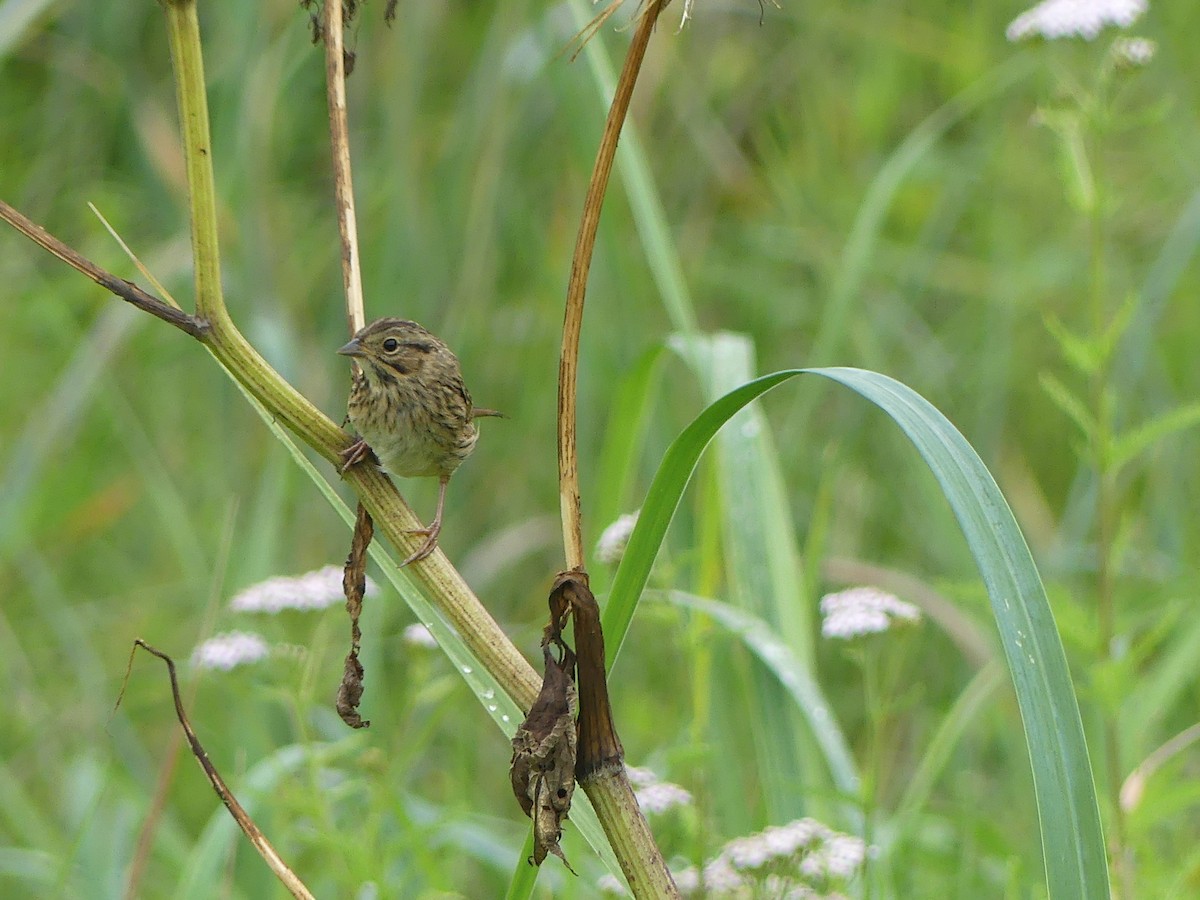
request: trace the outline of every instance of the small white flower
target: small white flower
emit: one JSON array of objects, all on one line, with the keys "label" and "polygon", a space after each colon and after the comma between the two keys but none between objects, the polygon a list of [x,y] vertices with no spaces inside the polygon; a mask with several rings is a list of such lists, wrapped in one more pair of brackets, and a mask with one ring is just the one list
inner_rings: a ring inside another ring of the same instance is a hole
[{"label": "small white flower", "polygon": [[646,786],[635,792],[636,799],[643,812],[648,815],[663,813],[675,807],[689,806],[692,801],[692,795],[684,788],[678,785],[670,783],[659,783]]},{"label": "small white flower", "polygon": [[1137,37],[1123,38],[1115,39],[1110,51],[1112,57],[1116,65],[1133,68],[1145,66],[1151,61],[1157,50],[1156,42],[1147,38]]},{"label": "small white flower", "polygon": [[810,817],[791,822],[783,826],[770,826],[761,833],[762,840],[768,848],[772,856],[779,858],[791,856],[814,841],[822,839],[830,833],[828,828]]},{"label": "small white flower", "polygon": [[866,846],[863,840],[855,836],[840,834],[830,837],[822,847],[821,854],[824,858],[826,874],[830,877],[846,879],[852,876],[863,864],[866,858]]},{"label": "small white flower", "polygon": [[701,876],[699,871],[695,866],[691,866],[683,870],[671,873],[679,891],[684,895],[690,895],[695,893],[700,890],[701,884]]},{"label": "small white flower", "polygon": [[198,669],[228,671],[240,665],[260,661],[268,655],[268,645],[260,635],[246,632],[232,631],[213,636],[196,647],[191,655],[191,664]]},{"label": "small white flower", "polygon": [[1149,0],[1044,0],[1015,18],[1005,31],[1008,41],[1015,41],[1038,35],[1048,40],[1077,36],[1089,41],[1095,39],[1106,25],[1127,28],[1146,12]]},{"label": "small white flower", "polygon": [[639,512],[621,515],[617,520],[605,528],[597,542],[595,553],[598,560],[604,563],[613,564],[619,562],[623,555],[630,536],[638,519]]},{"label": "small white flower", "polygon": [[437,648],[438,644],[433,634],[423,623],[413,623],[405,628],[402,634],[403,641],[412,646],[433,649]]},{"label": "small white flower", "polygon": [[801,875],[811,880],[816,880],[824,878],[826,870],[826,866],[822,851],[819,849],[803,858],[800,862],[798,870]]},{"label": "small white flower", "polygon": [[[236,594],[230,602],[231,609],[240,612],[258,612],[272,614],[285,610],[319,610],[344,600],[342,585],[343,569],[331,565],[294,577],[275,577],[251,586]],[[369,577],[366,581],[366,596],[373,597],[378,594],[378,587]]]},{"label": "small white flower", "polygon": [[879,589],[870,587],[858,587],[826,595],[821,599],[820,608],[824,616],[821,633],[827,638],[848,639],[864,635],[886,631],[895,622],[915,622],[920,620],[920,612],[917,607]]},{"label": "small white flower", "polygon": [[719,895],[722,891],[731,892],[745,885],[745,880],[732,866],[724,854],[720,854],[704,866],[703,874],[703,883],[706,890],[711,893]]},{"label": "small white flower", "polygon": [[784,900],[830,900],[825,894],[819,893],[808,885],[777,874],[771,874],[762,882],[762,895],[770,897],[778,897]]},{"label": "small white flower", "polygon": [[802,849],[807,847],[815,841],[823,840],[833,834],[831,829],[815,819],[805,817],[787,824],[777,829],[784,838],[793,844],[796,849]]},{"label": "small white flower", "polygon": [[741,870],[756,869],[762,867],[772,859],[773,853],[761,833],[735,839],[726,844],[722,852],[734,869]]}]

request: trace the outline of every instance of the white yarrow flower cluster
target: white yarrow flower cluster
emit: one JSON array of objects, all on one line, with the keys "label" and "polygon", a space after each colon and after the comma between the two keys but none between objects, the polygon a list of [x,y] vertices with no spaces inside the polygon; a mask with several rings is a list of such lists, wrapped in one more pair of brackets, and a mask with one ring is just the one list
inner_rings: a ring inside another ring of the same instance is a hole
[{"label": "white yarrow flower cluster", "polygon": [[673,808],[691,805],[693,797],[688,790],[676,784],[662,781],[652,769],[641,767],[628,767],[626,772],[631,784],[635,789],[635,796],[642,811],[648,815],[663,813]]},{"label": "white yarrow flower cluster", "polygon": [[595,550],[595,554],[598,560],[607,564],[615,564],[619,562],[623,555],[629,539],[636,524],[640,511],[622,515],[617,520],[604,529],[599,538]]},{"label": "white yarrow flower cluster", "polygon": [[[229,603],[233,611],[275,614],[285,610],[307,611],[324,609],[344,600],[342,584],[343,570],[339,567],[331,565],[294,577],[275,577],[251,586],[236,594]],[[366,581],[366,596],[375,596],[379,592],[376,585],[369,577]]]},{"label": "white yarrow flower cluster", "polygon": [[918,622],[921,617],[917,607],[879,589],[871,587],[856,587],[839,592],[825,595],[820,602],[820,608],[823,615],[822,634],[826,638],[847,639],[887,631],[893,624]]},{"label": "white yarrow flower cluster", "polygon": [[269,652],[268,644],[261,636],[248,632],[232,631],[213,636],[196,647],[191,655],[191,663],[196,669],[223,671],[228,671],[240,665],[254,663],[266,658]]},{"label": "white yarrow flower cluster", "polygon": [[[811,818],[803,818],[781,826],[768,827],[761,832],[732,840],[700,870],[696,885],[687,891],[679,881],[683,893],[693,893],[702,888],[708,897],[751,898],[763,896],[791,898],[829,898],[842,896],[831,891],[857,874],[866,860],[867,848],[860,838],[840,833]],[[696,871],[688,870],[680,876]]]},{"label": "white yarrow flower cluster", "polygon": [[[859,838],[838,832],[810,817],[779,826],[769,827],[756,834],[734,839],[701,868],[692,867],[673,873],[678,888],[684,896],[702,894],[707,898],[725,898],[729,900],[753,900],[760,897],[777,897],[789,900],[845,900],[836,889],[859,873],[867,858],[867,845]],[[604,878],[599,884],[605,892],[624,893],[616,879]]]},{"label": "white yarrow flower cluster", "polygon": [[636,799],[644,814],[649,815],[661,814],[673,808],[689,806],[692,802],[692,795],[684,788],[678,785],[670,783],[661,783],[647,786],[635,792]]},{"label": "white yarrow flower cluster", "polygon": [[1077,37],[1093,41],[1108,24],[1126,29],[1143,15],[1148,7],[1148,0],[1044,0],[1015,18],[1005,31],[1008,41],[1015,41],[1039,35],[1048,40]]}]

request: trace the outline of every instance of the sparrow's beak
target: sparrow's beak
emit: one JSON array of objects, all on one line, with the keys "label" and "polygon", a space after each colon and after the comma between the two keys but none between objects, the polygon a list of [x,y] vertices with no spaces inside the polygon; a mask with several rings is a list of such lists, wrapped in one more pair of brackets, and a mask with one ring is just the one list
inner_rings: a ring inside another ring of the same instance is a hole
[{"label": "sparrow's beak", "polygon": [[357,338],[351,340],[337,351],[338,354],[353,357],[360,357],[365,356],[365,352]]}]

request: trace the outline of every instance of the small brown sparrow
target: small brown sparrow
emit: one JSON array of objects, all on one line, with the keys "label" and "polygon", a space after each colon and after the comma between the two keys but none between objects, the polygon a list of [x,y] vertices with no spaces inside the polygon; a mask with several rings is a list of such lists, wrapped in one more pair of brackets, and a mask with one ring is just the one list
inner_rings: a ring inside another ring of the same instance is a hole
[{"label": "small brown sparrow", "polygon": [[441,526],[446,489],[450,477],[473,450],[478,437],[476,417],[502,415],[493,410],[474,407],[463,381],[459,361],[443,341],[413,321],[388,317],[369,323],[336,352],[357,359],[361,370],[354,378],[348,403],[348,418],[360,438],[343,453],[343,472],[374,453],[384,471],[400,477],[439,477],[439,490],[436,514],[429,526],[411,533],[427,535],[426,540],[401,566],[426,558],[436,548]]}]

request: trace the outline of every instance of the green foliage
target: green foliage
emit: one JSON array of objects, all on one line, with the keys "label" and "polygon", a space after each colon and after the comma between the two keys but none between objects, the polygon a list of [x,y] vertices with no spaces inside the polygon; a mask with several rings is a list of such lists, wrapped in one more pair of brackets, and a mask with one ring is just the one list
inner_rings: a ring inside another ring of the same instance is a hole
[{"label": "green foliage", "polygon": [[[1196,3],[1155,4],[1138,29],[1159,41],[1158,56],[1138,73],[1106,72],[1096,100],[1081,104],[1108,42],[1012,46],[1002,38],[1008,10],[924,0],[902,10],[886,3],[775,8],[695,6],[693,21],[675,35],[673,3],[652,44],[602,221],[583,336],[580,441],[585,523],[591,535],[643,502],[664,453],[708,403],[765,370],[842,363],[889,373],[943,409],[995,474],[1039,564],[1078,692],[1108,837],[1121,780],[1197,718],[1194,564],[1200,544],[1196,369],[1200,129],[1192,44],[1200,24]],[[257,630],[277,649],[267,661],[222,674],[184,669],[194,722],[214,761],[317,896],[503,896],[528,829],[508,791],[507,742],[457,661],[404,642],[403,579],[364,611],[367,733],[348,734],[331,709],[345,649],[343,612],[236,614],[225,603],[242,586],[343,560],[349,532],[200,347],[131,311],[8,230],[0,231],[0,593],[0,686],[8,703],[0,740],[0,896],[120,896],[147,816],[154,818],[140,896],[280,896],[182,750],[160,668],[138,659],[120,712],[111,712],[136,635],[180,657],[217,630]],[[804,388],[770,395],[699,464],[647,578],[648,587],[710,598],[761,624],[822,695],[872,797],[869,809],[838,790],[803,709],[748,634],[681,604],[643,602],[630,622],[611,687],[627,756],[690,789],[694,806],[651,820],[666,852],[682,865],[710,860],[725,841],[809,813],[851,832],[861,818],[881,853],[852,890],[876,896],[1042,896],[1046,885],[1020,710],[1002,680],[932,625],[912,631],[887,659],[891,692],[867,701],[862,670],[817,633],[816,599],[866,563],[903,573],[948,600],[970,626],[991,633],[987,596],[941,492],[898,434],[861,403]],[[476,400],[504,411],[450,487],[443,544],[520,647],[535,659],[549,576],[559,565],[553,423],[560,309],[579,206],[604,114],[593,70],[628,40],[609,26],[576,64],[556,55],[575,27],[559,8],[517,4],[407,4],[390,30],[365,6],[349,100],[368,314],[406,314],[433,329],[457,350]],[[0,4],[0,195],[111,271],[138,277],[85,206],[92,200],[177,297],[190,298],[189,236],[165,33],[157,5],[17,2]],[[294,2],[202,6],[226,292],[233,317],[275,367],[338,419],[346,390],[338,249],[329,181],[322,61]],[[1190,896],[1198,873],[1194,745],[1155,769],[1122,825],[1137,896]],[[572,826],[563,845],[580,879],[550,860],[533,896],[594,896],[603,865]],[[729,351],[726,370],[662,353],[667,334],[696,341],[702,332]],[[1104,551],[1112,567],[1113,642],[1097,648],[1096,561]],[[1096,462],[1112,478],[1112,546],[1097,548]],[[1073,149],[1030,119],[1036,110],[1076,113]],[[1104,271],[1096,310],[1089,215],[1100,217]],[[418,509],[430,510],[436,486],[417,481],[401,486]],[[621,579],[596,564],[594,584],[619,596]],[[1092,441],[1107,407],[1109,438]],[[1087,777],[1068,756],[1064,777]]]}]

